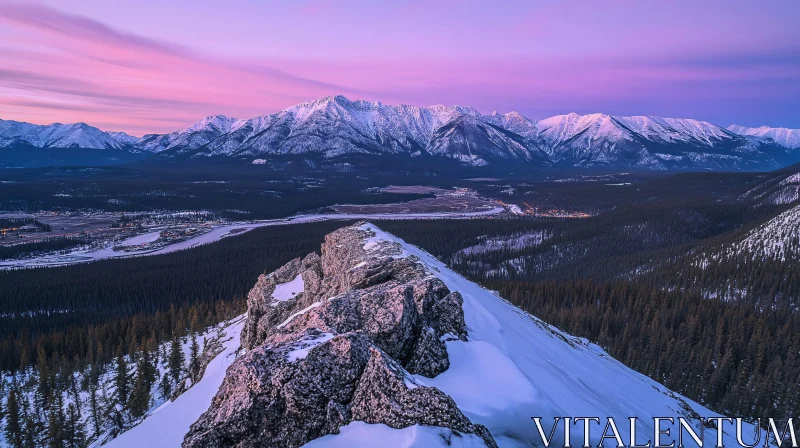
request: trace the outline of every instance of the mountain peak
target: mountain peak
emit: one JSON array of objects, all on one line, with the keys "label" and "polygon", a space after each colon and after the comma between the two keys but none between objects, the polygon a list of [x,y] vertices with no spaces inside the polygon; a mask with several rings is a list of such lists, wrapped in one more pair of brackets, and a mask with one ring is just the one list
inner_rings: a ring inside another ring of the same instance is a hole
[{"label": "mountain peak", "polygon": [[754,137],[768,138],[785,147],[793,149],[800,149],[800,129],[778,128],[763,126],[756,128],[735,125],[731,125],[726,129],[737,134]]},{"label": "mountain peak", "polygon": [[589,166],[645,167],[659,169],[771,169],[797,162],[800,155],[786,151],[800,147],[800,130],[767,127],[749,128],[732,125],[728,130],[701,120],[669,118],[654,115],[616,116],[601,113],[581,114],[573,112],[536,121],[516,112],[483,114],[473,107],[435,105],[424,107],[409,105],[388,105],[375,101],[353,100],[339,94],[302,103],[272,114],[241,120],[221,114],[207,116],[183,130],[165,134],[150,134],[139,139],[116,133],[107,133],[83,123],[44,126],[0,120],[0,145],[7,147],[23,143],[36,147],[56,147],[119,148],[123,145],[138,151],[159,152],[175,149],[168,156],[181,154],[244,157],[278,154],[320,154],[330,157],[346,154],[428,154],[446,157],[465,163],[490,163],[494,160],[523,160],[535,163]]},{"label": "mountain peak", "polygon": [[235,118],[220,114],[207,116],[196,122],[186,129],[186,132],[194,132],[209,129],[221,131],[225,133],[230,132],[231,128],[237,123],[241,121]]}]

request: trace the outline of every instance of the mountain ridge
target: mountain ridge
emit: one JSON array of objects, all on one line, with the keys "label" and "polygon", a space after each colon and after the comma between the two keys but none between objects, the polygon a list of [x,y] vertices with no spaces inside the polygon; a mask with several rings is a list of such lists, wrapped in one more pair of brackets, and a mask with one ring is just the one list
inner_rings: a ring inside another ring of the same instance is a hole
[{"label": "mountain ridge", "polygon": [[[539,416],[549,423],[554,416],[575,415],[614,417],[619,423],[632,415],[639,417],[641,434],[653,434],[652,416],[683,417],[694,423],[700,418],[719,415],[621,364],[596,345],[558,330],[456,273],[431,255],[369,223],[358,223],[329,233],[320,251],[293,260],[272,273],[261,275],[248,295],[244,324],[235,331],[242,345],[227,344],[228,358],[211,363],[225,362],[228,371],[217,368],[174,401],[166,403],[141,423],[108,444],[113,448],[176,446],[181,439],[183,447],[240,446],[332,447],[339,446],[499,446],[503,448],[538,445],[540,439],[530,417]],[[587,435],[593,445],[598,445],[602,424]],[[706,427],[706,440],[715,440],[717,429]],[[723,442],[734,443],[732,431],[721,432]],[[584,438],[579,426],[574,427],[573,442]],[[565,445],[565,439],[557,434],[554,445]],[[678,431],[677,423],[670,422],[673,438]],[[420,431],[433,431],[433,437],[425,437]]]},{"label": "mountain ridge", "polygon": [[[195,158],[225,156],[249,160],[272,155],[300,155],[332,158],[349,154],[381,155],[385,154],[442,156],[468,165],[480,166],[499,163],[520,162],[546,166],[607,166],[649,169],[730,169],[743,170],[774,169],[800,161],[800,130],[752,129],[733,125],[725,128],[705,121],[654,116],[616,116],[598,113],[581,115],[572,113],[535,120],[516,112],[483,114],[469,106],[435,106],[387,105],[377,101],[353,100],[337,95],[304,102],[272,114],[243,119],[219,115],[207,116],[184,129],[165,134],[148,134],[138,139],[124,133],[108,133],[84,124],[40,126],[0,120],[0,147],[23,141],[34,147],[50,148],[84,144],[88,147],[122,149],[156,155],[160,158]],[[64,139],[50,139],[47,128],[60,129]],[[64,131],[64,126],[77,126],[74,134]]]}]

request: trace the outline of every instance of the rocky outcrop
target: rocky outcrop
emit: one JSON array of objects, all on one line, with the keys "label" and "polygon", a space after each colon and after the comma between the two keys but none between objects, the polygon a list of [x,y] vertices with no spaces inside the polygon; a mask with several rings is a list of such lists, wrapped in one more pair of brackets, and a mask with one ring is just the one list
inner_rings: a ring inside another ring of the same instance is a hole
[{"label": "rocky outcrop", "polygon": [[[192,426],[184,440],[183,447],[256,446],[298,447],[321,436],[339,433],[339,428],[353,421],[382,424],[395,428],[422,425],[449,428],[456,434],[476,434],[490,447],[497,446],[486,428],[471,423],[449,396],[437,389],[420,385],[411,374],[433,377],[449,368],[446,340],[467,339],[460,293],[451,291],[414,257],[404,256],[400,245],[377,237],[367,223],[341,229],[327,236],[320,255],[314,254],[293,260],[269,275],[262,275],[248,296],[248,315],[241,344],[248,351],[233,363],[209,409]],[[302,291],[286,294],[290,286],[299,284],[302,278]]]}]

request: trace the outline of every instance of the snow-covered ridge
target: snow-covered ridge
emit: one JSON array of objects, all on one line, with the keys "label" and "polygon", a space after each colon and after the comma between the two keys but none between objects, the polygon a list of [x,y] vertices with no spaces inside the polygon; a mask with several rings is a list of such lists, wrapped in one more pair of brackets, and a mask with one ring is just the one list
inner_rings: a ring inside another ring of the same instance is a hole
[{"label": "snow-covered ridge", "polygon": [[136,140],[133,136],[119,132],[104,132],[97,128],[84,123],[39,125],[9,120],[0,120],[0,148],[10,146],[14,144],[25,144],[31,146],[43,148],[69,148],[74,147],[96,149],[117,149]]},{"label": "snow-covered ridge", "polygon": [[800,206],[796,206],[775,217],[749,232],[739,240],[721,247],[711,254],[702,254],[695,263],[702,267],[707,266],[710,262],[721,259],[750,260],[775,260],[783,262],[800,261]]},{"label": "snow-covered ridge", "polygon": [[777,143],[788,148],[795,149],[800,148],[800,129],[778,128],[763,126],[755,128],[736,125],[730,125],[727,129],[732,132],[742,135],[752,136],[772,139]]},{"label": "snow-covered ridge", "polygon": [[[440,294],[460,294],[466,334],[443,336],[449,366],[431,375],[413,374],[392,361],[385,365],[388,370],[375,369],[377,358],[386,357],[390,350],[373,351],[368,374],[405,379],[386,392],[406,400],[409,394],[424,394],[435,388],[450,397],[469,422],[486,427],[500,448],[541,446],[541,439],[530,417],[540,416],[549,428],[553,416],[614,417],[617,422],[627,422],[630,416],[639,417],[641,425],[636,428],[646,441],[653,435],[652,417],[710,417],[719,415],[673,392],[654,381],[625,367],[597,346],[563,332],[518,309],[491,292],[457,274],[428,253],[378,229],[371,223],[335,231],[336,238],[326,239],[321,271],[316,270],[319,255],[296,260],[262,279],[251,293],[263,285],[265,294],[294,277],[299,269],[307,279],[304,292],[284,304],[284,313],[295,311],[264,339],[250,332],[251,348],[232,365],[224,382],[217,376],[206,386],[206,377],[193,388],[194,396],[180,397],[169,405],[169,415],[159,412],[109,445],[121,447],[156,447],[176,446],[175,441],[184,439],[184,446],[193,446],[228,420],[263,428],[262,437],[277,433],[270,415],[246,412],[252,406],[267,406],[255,398],[263,386],[279,395],[287,393],[278,382],[270,381],[268,365],[288,371],[310,359],[318,363],[331,353],[355,352],[360,337],[349,331],[335,336],[330,330],[341,322],[351,322],[346,314],[348,300],[367,288],[381,285],[360,282],[362,278],[377,278],[376,273],[400,259],[405,273],[416,272],[410,278],[419,286],[440,282],[448,289]],[[390,446],[405,447],[465,446],[473,447],[490,446],[479,432],[462,432],[460,438],[443,426],[369,424],[356,417],[335,431],[327,430],[304,446],[317,448]],[[189,429],[185,417],[176,425],[174,418],[183,411],[197,418],[197,403],[212,403],[213,412],[201,417],[185,440],[182,435]],[[362,287],[345,290],[328,297],[325,278],[332,269],[339,273],[328,286],[345,286],[343,274]],[[292,335],[315,338],[312,343],[289,352],[280,345]],[[233,426],[226,434],[232,444],[239,437],[255,438],[258,433]],[[328,404],[328,422],[338,409],[346,417],[349,401]],[[296,388],[291,396],[301,410],[306,397],[303,388]],[[727,426],[722,438],[726,445],[735,445],[735,432]],[[603,427],[591,427],[591,445],[597,446]],[[339,384],[333,376],[322,387],[313,386],[312,398],[330,384]],[[573,446],[583,439],[579,424],[573,428]],[[716,440],[716,429],[705,429],[705,440]],[[269,423],[249,420],[248,414],[270,418]],[[315,370],[303,369],[295,370],[295,376],[312,374]],[[264,412],[282,413],[282,407],[262,408]],[[246,385],[231,380],[238,377],[249,379]],[[369,274],[359,277],[352,272],[366,269]],[[224,391],[212,401],[219,383]],[[562,446],[558,430],[553,446]],[[336,352],[329,352],[334,341],[340,341]],[[303,423],[307,418],[301,415],[290,421]],[[309,326],[319,327],[319,332],[308,334]],[[263,379],[244,372],[263,372]],[[372,387],[384,387],[381,382],[371,382]],[[257,308],[256,296],[248,298]],[[384,342],[391,345],[395,340],[389,337]],[[407,402],[395,402],[396,406],[407,406]],[[254,321],[251,330],[261,328]],[[336,366],[324,372],[337,372]],[[747,424],[748,435],[754,429]],[[364,333],[377,332],[372,327]],[[687,436],[688,446],[695,446]],[[365,264],[353,263],[362,258]],[[380,401],[381,394],[371,395]],[[264,322],[273,320],[262,316]]]},{"label": "snow-covered ridge", "polygon": [[656,169],[697,167],[708,168],[775,168],[785,165],[786,154],[775,153],[800,147],[800,130],[730,126],[729,130],[705,121],[653,116],[615,116],[598,113],[582,115],[574,113],[535,120],[516,112],[483,114],[473,107],[436,105],[427,107],[408,105],[389,105],[376,101],[353,100],[337,95],[301,103],[278,112],[249,119],[238,119],[220,115],[208,116],[184,129],[166,134],[149,134],[139,138],[116,132],[104,132],[84,124],[40,126],[0,120],[0,147],[22,142],[39,147],[85,146],[93,148],[122,147],[170,156],[187,155],[192,157],[233,156],[251,161],[278,154],[319,154],[328,157],[354,153],[418,155],[424,153],[452,158],[465,164],[485,165],[495,160],[515,160],[545,164],[562,164],[583,166],[622,165]]}]

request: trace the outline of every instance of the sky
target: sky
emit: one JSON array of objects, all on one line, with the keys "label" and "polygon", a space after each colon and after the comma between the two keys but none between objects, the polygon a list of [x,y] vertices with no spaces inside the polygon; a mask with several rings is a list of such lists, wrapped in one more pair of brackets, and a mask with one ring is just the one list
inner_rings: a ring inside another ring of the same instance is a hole
[{"label": "sky", "polygon": [[800,4],[799,0],[659,0],[511,0],[496,2],[465,0],[382,1],[146,0],[52,0],[13,2],[0,0],[0,118],[44,124],[82,121],[106,130],[124,131],[136,135],[182,129],[205,116],[217,114],[246,118],[272,113],[298,103],[330,95],[395,104],[472,106],[484,113],[517,111],[535,120],[571,112],[699,118],[725,127],[731,124],[800,128]]}]

